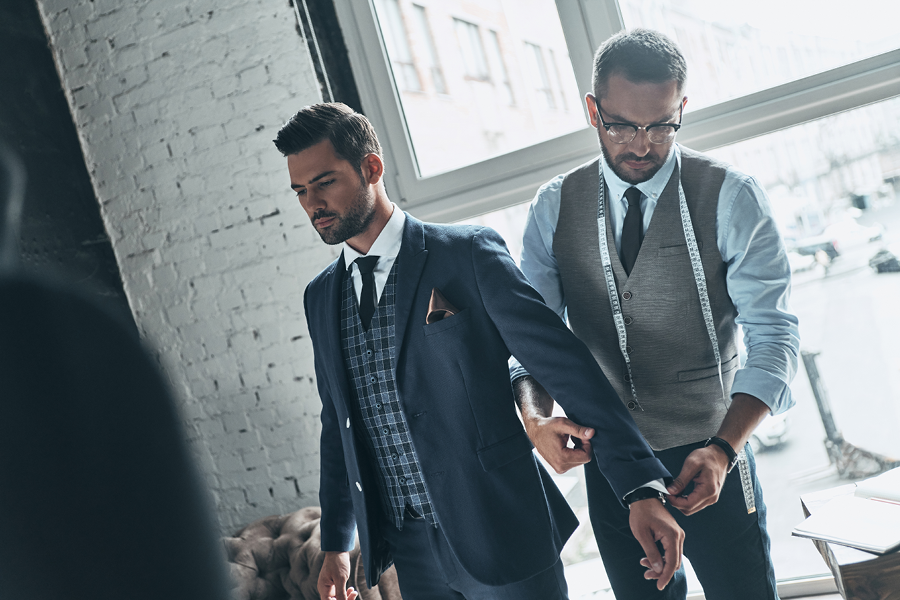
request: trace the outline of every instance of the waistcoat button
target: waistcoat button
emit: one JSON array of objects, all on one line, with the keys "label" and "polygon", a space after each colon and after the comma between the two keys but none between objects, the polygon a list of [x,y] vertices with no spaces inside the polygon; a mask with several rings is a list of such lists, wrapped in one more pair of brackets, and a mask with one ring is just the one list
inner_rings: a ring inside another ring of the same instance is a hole
[{"label": "waistcoat button", "polygon": [[636,408],[636,404],[632,401],[630,402],[628,402],[627,407],[628,409],[633,410]]},{"label": "waistcoat button", "polygon": [[625,382],[630,382],[631,380],[631,376],[627,373],[625,374],[624,374],[623,378]]},{"label": "waistcoat button", "polygon": [[632,293],[627,291],[625,292],[623,292],[622,296],[624,300],[630,300],[632,297]]},{"label": "waistcoat button", "polygon": [[625,325],[630,325],[633,321],[633,320],[630,316],[626,316],[623,320]]}]

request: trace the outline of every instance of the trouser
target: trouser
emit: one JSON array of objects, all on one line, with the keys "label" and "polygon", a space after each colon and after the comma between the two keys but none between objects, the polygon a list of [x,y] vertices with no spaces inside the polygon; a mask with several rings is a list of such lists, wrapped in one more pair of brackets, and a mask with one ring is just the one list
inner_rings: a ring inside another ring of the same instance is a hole
[{"label": "trouser", "polygon": [[[433,526],[421,518],[416,518],[408,512],[404,516],[403,530],[398,530],[392,523],[385,521],[382,527],[382,534],[387,542],[393,558],[398,577],[400,590],[404,600],[567,600],[567,587],[564,577],[562,562],[558,560],[555,565],[523,581],[502,586],[488,586],[473,579],[458,562],[439,526]],[[510,548],[510,560],[514,562],[516,553],[528,550],[520,548]]]},{"label": "trouser", "polygon": [[[669,505],[669,510],[685,533],[684,553],[690,560],[703,588],[706,600],[777,600],[776,582],[770,556],[770,541],[766,528],[766,511],[752,453],[748,445],[746,451],[757,511],[748,514],[738,465],[727,476],[717,503],[687,517]],[[661,592],[656,589],[656,581],[643,579],[644,568],[638,563],[645,553],[630,531],[628,509],[622,506],[594,461],[584,467],[591,521],[603,561],[617,600],[684,600],[687,590],[683,566],[675,575],[667,587]],[[694,450],[703,446],[703,441],[654,453],[674,477],[678,475],[687,456]]]}]

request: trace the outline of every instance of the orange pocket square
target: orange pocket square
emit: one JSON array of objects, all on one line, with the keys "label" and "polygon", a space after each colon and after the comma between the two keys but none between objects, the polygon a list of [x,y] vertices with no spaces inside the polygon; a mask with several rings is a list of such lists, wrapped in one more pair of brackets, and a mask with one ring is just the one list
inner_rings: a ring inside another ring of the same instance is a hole
[{"label": "orange pocket square", "polygon": [[458,313],[458,309],[451,304],[442,294],[437,288],[433,288],[429,302],[428,311],[426,318],[426,324],[431,324]]}]

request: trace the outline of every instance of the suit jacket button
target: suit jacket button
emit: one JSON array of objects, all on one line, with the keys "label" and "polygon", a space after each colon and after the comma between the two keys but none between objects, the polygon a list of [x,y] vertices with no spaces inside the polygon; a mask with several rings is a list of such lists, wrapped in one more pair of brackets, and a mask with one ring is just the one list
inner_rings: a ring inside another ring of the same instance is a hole
[{"label": "suit jacket button", "polygon": [[629,403],[628,401],[627,407],[628,409],[633,410],[637,407],[636,406],[635,402],[631,401]]},{"label": "suit jacket button", "polygon": [[360,483],[358,482],[356,482],[356,485],[358,489],[361,493],[362,490],[362,487]]},{"label": "suit jacket button", "polygon": [[346,428],[350,428],[350,420],[348,416],[346,423]]}]

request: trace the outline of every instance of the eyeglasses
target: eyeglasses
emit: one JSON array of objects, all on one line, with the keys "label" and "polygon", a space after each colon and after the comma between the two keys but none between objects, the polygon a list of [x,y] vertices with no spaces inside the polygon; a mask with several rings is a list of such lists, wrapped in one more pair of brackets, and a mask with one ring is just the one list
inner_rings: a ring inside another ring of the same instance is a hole
[{"label": "eyeglasses", "polygon": [[649,141],[654,144],[663,144],[673,140],[681,126],[683,108],[683,104],[680,105],[679,114],[679,123],[675,124],[668,123],[652,124],[642,127],[627,123],[605,123],[602,117],[599,100],[595,99],[598,116],[611,141],[618,144],[627,144],[634,140],[638,130],[646,131]]}]

